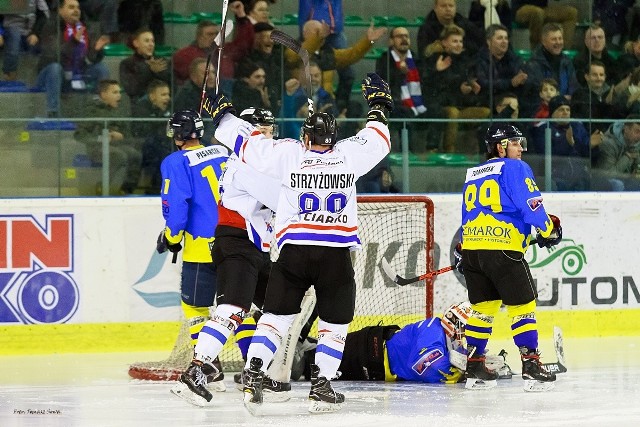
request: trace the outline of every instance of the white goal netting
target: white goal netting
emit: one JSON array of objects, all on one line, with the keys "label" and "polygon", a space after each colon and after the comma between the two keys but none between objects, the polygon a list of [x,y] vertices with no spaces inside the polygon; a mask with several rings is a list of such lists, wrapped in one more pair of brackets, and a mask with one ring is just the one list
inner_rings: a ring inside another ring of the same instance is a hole
[{"label": "white goal netting", "polygon": [[[348,330],[352,331],[381,323],[386,325],[395,324],[401,326],[432,315],[433,305],[432,281],[423,281],[400,287],[386,277],[380,266],[380,258],[385,257],[396,272],[404,277],[412,277],[433,270],[433,203],[428,197],[398,195],[394,196],[358,196],[359,235],[362,243],[362,249],[352,253],[357,287],[355,317]],[[171,355],[166,360],[154,362],[139,362],[130,366],[129,373],[133,378],[157,380],[175,380],[188,365],[193,354],[187,327],[183,324]],[[243,364],[240,352],[232,335],[219,356],[225,371],[240,371]]]}]

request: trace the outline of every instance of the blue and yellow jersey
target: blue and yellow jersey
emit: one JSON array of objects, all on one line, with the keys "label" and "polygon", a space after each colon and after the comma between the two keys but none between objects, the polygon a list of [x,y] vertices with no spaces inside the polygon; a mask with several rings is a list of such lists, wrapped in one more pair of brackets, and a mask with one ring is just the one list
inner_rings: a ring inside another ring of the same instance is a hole
[{"label": "blue and yellow jersey", "polygon": [[431,383],[456,383],[460,377],[460,371],[451,365],[443,327],[439,318],[429,318],[422,321],[405,326],[386,342],[388,366],[392,374],[403,380]]},{"label": "blue and yellow jersey", "polygon": [[183,260],[190,262],[212,262],[211,251],[216,226],[218,222],[218,213],[217,204],[220,198],[219,187],[219,180],[224,170],[226,161],[228,157],[227,150],[221,146],[212,146],[206,147],[199,145],[191,148],[173,153],[165,158],[161,165],[163,184],[161,194],[163,215],[166,222],[165,235],[168,241],[173,244],[183,241]]},{"label": "blue and yellow jersey", "polygon": [[478,166],[468,169],[463,190],[462,215],[462,247],[466,250],[511,250],[525,253],[530,241],[531,225],[540,231],[543,237],[548,237],[553,229],[553,225],[544,208],[541,194],[535,182],[531,168],[523,161],[516,159],[501,158],[490,160]]}]

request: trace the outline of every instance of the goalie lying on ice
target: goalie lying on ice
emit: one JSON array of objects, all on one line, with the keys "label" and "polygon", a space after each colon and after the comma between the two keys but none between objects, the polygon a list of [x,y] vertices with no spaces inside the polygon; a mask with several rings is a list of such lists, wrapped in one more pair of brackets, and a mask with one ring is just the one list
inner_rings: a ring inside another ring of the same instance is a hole
[{"label": "goalie lying on ice", "polygon": [[[384,326],[370,326],[348,334],[342,359],[339,369],[341,373],[339,380],[349,380],[372,381],[381,380],[392,381],[401,380],[431,383],[456,383],[461,381],[466,364],[464,329],[471,309],[468,301],[453,305],[445,311],[442,319],[435,317],[407,325],[401,328],[396,325]],[[307,340],[303,346],[307,352],[295,361],[292,371],[292,378],[298,378],[303,371],[306,377],[308,363],[313,360],[313,351]],[[512,373],[502,354],[498,356],[487,356],[487,364],[498,372],[501,378],[511,378]]]}]

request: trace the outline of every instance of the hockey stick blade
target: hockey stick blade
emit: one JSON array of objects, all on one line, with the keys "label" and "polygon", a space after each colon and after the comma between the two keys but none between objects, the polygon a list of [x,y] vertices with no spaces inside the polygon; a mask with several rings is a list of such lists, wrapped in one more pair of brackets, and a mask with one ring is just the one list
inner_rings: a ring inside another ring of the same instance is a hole
[{"label": "hockey stick blade", "polygon": [[451,271],[456,267],[452,265],[444,267],[438,270],[426,273],[419,276],[414,277],[410,278],[404,278],[398,275],[392,268],[386,259],[382,257],[380,264],[382,268],[385,273],[392,281],[401,286],[403,286],[437,276],[437,275]]},{"label": "hockey stick blade", "polygon": [[567,372],[566,363],[564,354],[563,341],[562,331],[560,327],[554,325],[553,332],[554,346],[557,358],[557,362],[544,363],[543,365],[549,372],[558,373],[563,373]]}]

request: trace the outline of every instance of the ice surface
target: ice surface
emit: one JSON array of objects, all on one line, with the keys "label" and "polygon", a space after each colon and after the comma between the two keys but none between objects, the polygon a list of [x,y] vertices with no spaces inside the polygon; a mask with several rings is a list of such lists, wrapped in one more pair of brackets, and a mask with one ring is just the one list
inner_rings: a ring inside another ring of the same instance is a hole
[{"label": "ice surface", "polygon": [[[517,376],[510,380],[500,380],[496,389],[482,391],[466,391],[462,385],[434,385],[410,383],[335,382],[335,388],[346,394],[346,403],[341,412],[330,414],[307,414],[309,382],[293,383],[292,399],[285,403],[265,403],[262,417],[253,417],[243,407],[241,394],[232,384],[232,373],[226,374],[227,392],[214,394],[213,406],[205,408],[193,407],[170,393],[171,383],[159,383],[131,380],[126,376],[129,362],[162,358],[165,354],[133,353],[14,356],[0,357],[0,426],[233,426],[237,425],[320,426],[391,426],[398,427],[421,426],[571,426],[640,425],[640,337],[587,339],[565,339],[568,372],[559,375],[555,390],[545,393],[524,393],[522,379]],[[510,353],[508,361],[516,372],[520,369],[519,363]],[[545,361],[554,361],[554,355],[548,349],[543,355]]]}]

